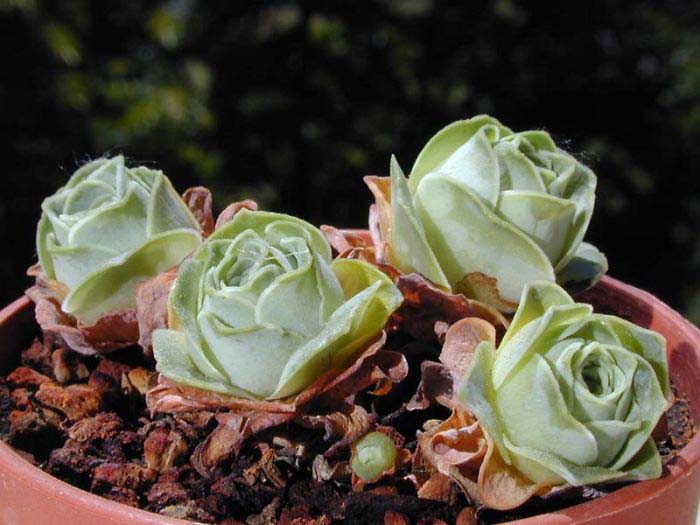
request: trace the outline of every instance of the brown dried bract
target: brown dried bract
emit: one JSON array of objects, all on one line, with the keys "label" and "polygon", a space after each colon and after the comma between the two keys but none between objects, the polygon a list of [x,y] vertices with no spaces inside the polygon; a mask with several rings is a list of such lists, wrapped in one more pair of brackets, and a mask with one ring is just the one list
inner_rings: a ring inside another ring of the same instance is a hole
[{"label": "brown dried bract", "polygon": [[484,304],[468,299],[463,295],[449,293],[435,286],[428,280],[418,274],[400,275],[396,280],[396,284],[404,297],[404,302],[392,317],[393,322],[411,335],[421,340],[428,341],[435,339],[435,323],[444,321],[450,325],[464,318],[471,317],[483,319],[493,325],[500,333],[504,332],[508,325],[508,321],[496,310]]},{"label": "brown dried bract", "polygon": [[319,415],[303,414],[297,417],[295,421],[301,426],[313,429],[321,429],[325,431],[324,440],[329,441],[333,440],[333,444],[324,453],[325,458],[332,457],[340,450],[355,441],[368,432],[374,421],[374,417],[367,413],[362,407],[346,403],[339,409],[329,414]]},{"label": "brown dried bract", "polygon": [[174,269],[162,273],[138,285],[136,289],[136,312],[139,332],[138,343],[146,355],[152,356],[152,334],[155,329],[168,328],[168,299],[171,288],[178,272]]},{"label": "brown dried bract", "polygon": [[324,406],[337,405],[352,394],[378,383],[382,385],[382,390],[386,390],[386,382],[397,383],[404,379],[408,372],[408,366],[404,357],[401,353],[382,350],[387,336],[383,333],[376,340],[368,345],[351,367],[340,373],[330,371],[295,397],[282,400],[256,400],[233,397],[180,385],[160,375],[157,385],[150,389],[147,395],[147,406],[152,413],[163,412],[173,413],[197,410],[227,410],[239,413],[257,412],[295,414],[313,401],[315,405]]},{"label": "brown dried bract", "polygon": [[208,237],[214,230],[214,220],[212,208],[213,205],[212,194],[207,188],[200,186],[188,188],[181,197],[201,227],[203,236]]},{"label": "brown dried bract", "polygon": [[[476,480],[479,469],[487,452],[488,445],[486,438],[482,433],[477,421],[467,412],[457,408],[447,420],[441,422],[435,421],[426,423],[426,431],[418,433],[418,448],[414,461],[414,472],[418,481],[421,486],[428,481],[435,471],[451,478],[472,499],[476,498],[478,493]],[[427,465],[431,470],[427,477],[424,469]]]},{"label": "brown dried bract", "polygon": [[503,312],[513,312],[517,308],[517,304],[506,300],[501,297],[498,290],[498,284],[497,279],[488,276],[480,272],[475,272],[465,275],[455,288],[469,296],[488,304],[494,305],[498,305],[498,309]]},{"label": "brown dried bract", "polygon": [[443,364],[430,361],[423,361],[421,364],[421,379],[415,395],[410,399],[406,405],[406,410],[423,410],[434,404],[438,404],[451,409],[457,405],[454,399],[454,377],[448,368]]},{"label": "brown dried bract", "polygon": [[443,347],[439,359],[448,369],[456,380],[464,376],[470,369],[476,347],[482,342],[486,341],[496,345],[496,329],[492,324],[480,318],[471,317],[462,319],[451,325],[445,334]]},{"label": "brown dried bract", "polygon": [[92,355],[106,353],[137,344],[138,339],[138,323],[135,309],[123,310],[111,313],[101,317],[94,325],[86,326],[61,310],[59,298],[48,288],[39,284],[27,290],[27,294],[35,303],[35,317],[44,334],[45,342],[57,346],[68,348],[84,355]]},{"label": "brown dried bract", "polygon": [[221,461],[237,454],[248,437],[264,430],[287,422],[292,419],[293,414],[283,413],[251,412],[247,414],[237,413],[222,413],[215,416],[218,423],[217,428],[201,443],[195,449],[190,460],[193,467],[203,476],[209,476],[213,470]]},{"label": "brown dried bract", "polygon": [[337,258],[360,259],[372,263],[376,263],[375,246],[361,231],[347,230],[343,230],[327,225],[322,225],[321,230],[329,243],[338,254]]},{"label": "brown dried bract", "polygon": [[251,211],[258,211],[258,206],[256,202],[247,198],[246,200],[241,201],[230,204],[220,213],[216,221],[215,230],[220,228],[223,225],[228,222],[242,209],[247,209]]}]

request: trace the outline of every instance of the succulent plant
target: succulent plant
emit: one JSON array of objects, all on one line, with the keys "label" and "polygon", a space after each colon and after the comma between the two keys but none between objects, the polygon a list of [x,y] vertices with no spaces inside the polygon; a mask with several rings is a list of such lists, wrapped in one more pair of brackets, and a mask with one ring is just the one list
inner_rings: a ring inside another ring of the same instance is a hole
[{"label": "succulent plant", "polygon": [[287,215],[243,209],[210,236],[180,268],[169,298],[169,328],[153,332],[153,344],[158,370],[167,378],[184,385],[239,397],[258,399],[279,399],[297,394],[326,373],[346,367],[364,346],[377,336],[402,300],[401,294],[389,278],[375,267],[362,261],[345,259],[331,260],[330,246],[319,230],[302,220]]},{"label": "succulent plant", "polygon": [[[517,312],[498,349],[489,341],[482,342],[476,347],[471,367],[460,388],[460,398],[475,416],[493,446],[481,468],[480,484],[486,504],[498,508],[509,508],[522,503],[523,498],[547,488],[566,484],[577,486],[606,482],[649,479],[661,476],[661,460],[651,434],[671,398],[664,337],[614,316],[592,313],[591,305],[575,303],[563,289],[553,283],[538,282],[527,285]],[[503,483],[503,479],[519,479],[518,483]],[[521,487],[519,493],[508,492],[515,486]]]},{"label": "succulent plant", "polygon": [[73,174],[66,185],[44,201],[36,239],[39,261],[45,278],[60,282],[62,309],[86,325],[94,324],[104,314],[135,307],[134,288],[136,284],[178,264],[201,243],[201,228],[163,172],[144,167],[128,168],[121,156],[110,158],[101,158],[84,165]]},{"label": "succulent plant", "polygon": [[376,198],[379,209],[381,239],[386,245],[387,261],[406,273],[417,272],[432,280],[436,285],[488,302],[504,311],[513,311],[526,283],[537,280],[556,281],[581,288],[594,283],[608,269],[605,257],[592,245],[582,242],[594,209],[596,177],[590,169],[556,146],[549,134],[543,131],[513,132],[491,117],[483,115],[450,124],[430,139],[419,155],[407,180],[394,157],[390,164],[390,184],[375,176],[366,179]]}]

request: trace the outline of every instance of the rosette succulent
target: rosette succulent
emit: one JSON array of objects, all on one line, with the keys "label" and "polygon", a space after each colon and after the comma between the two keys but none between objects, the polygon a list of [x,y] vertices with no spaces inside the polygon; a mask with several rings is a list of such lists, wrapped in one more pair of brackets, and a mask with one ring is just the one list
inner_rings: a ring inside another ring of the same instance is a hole
[{"label": "rosette succulent", "polygon": [[[553,486],[567,484],[577,486],[606,482],[656,478],[661,475],[661,460],[651,434],[671,398],[664,337],[613,316],[592,313],[592,306],[575,303],[563,289],[553,283],[539,282],[527,286],[516,314],[497,351],[491,342],[481,342],[476,348],[471,367],[460,388],[460,398],[475,415],[494,448],[481,467],[480,482],[487,504],[502,508],[512,507],[532,493]],[[529,487],[518,495],[497,492],[499,484],[487,478],[505,479],[504,472]]]},{"label": "rosette succulent", "polygon": [[138,283],[178,264],[201,243],[200,227],[163,172],[141,167],[127,168],[122,156],[101,158],[87,164],[76,171],[65,186],[43,202],[41,219],[38,225],[36,242],[39,261],[45,277],[62,283],[62,309],[87,325],[93,324],[104,314],[135,307],[134,287]]},{"label": "rosette succulent", "polygon": [[319,230],[302,220],[286,215],[244,209],[212,234],[180,268],[169,298],[169,328],[153,332],[153,344],[157,367],[163,376],[184,385],[239,397],[255,399],[280,399],[297,394],[327,372],[345,367],[383,328],[389,316],[401,304],[402,296],[389,278],[372,265],[358,260],[339,259],[332,262],[330,246]]},{"label": "rosette succulent", "polygon": [[594,209],[596,177],[590,169],[556,146],[549,134],[543,131],[513,132],[491,117],[483,115],[450,124],[430,139],[418,156],[407,181],[396,160],[392,157],[390,186],[373,177],[366,179],[379,203],[382,238],[387,246],[387,261],[405,272],[421,273],[439,286],[488,302],[504,311],[513,311],[526,283],[537,280],[558,281],[584,287],[596,281],[607,269],[605,257],[591,245],[582,242]]}]

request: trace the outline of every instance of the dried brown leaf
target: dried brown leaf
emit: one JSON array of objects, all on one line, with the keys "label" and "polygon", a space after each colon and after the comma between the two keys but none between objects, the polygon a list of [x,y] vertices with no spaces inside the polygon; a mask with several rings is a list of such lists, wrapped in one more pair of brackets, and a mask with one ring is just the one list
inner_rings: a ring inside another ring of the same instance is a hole
[{"label": "dried brown leaf", "polygon": [[482,319],[471,317],[462,319],[451,325],[446,333],[442,350],[439,359],[453,375],[456,380],[463,377],[468,371],[472,363],[474,352],[478,344],[485,340],[495,344],[496,340],[496,329],[492,324]]},{"label": "dried brown leaf", "polygon": [[246,200],[229,204],[219,215],[216,221],[215,230],[220,228],[224,224],[232,219],[240,210],[245,208],[252,211],[258,211],[258,206],[256,202],[252,200],[246,199]]},{"label": "dried brown leaf", "polygon": [[200,186],[187,189],[181,197],[201,227],[203,236],[208,237],[214,230],[214,220],[212,208],[212,194],[207,188]]},{"label": "dried brown leaf", "polygon": [[444,364],[428,361],[421,362],[421,380],[416,392],[406,405],[406,410],[423,410],[436,403],[451,409],[456,407],[456,403],[454,400],[454,377],[450,371]]},{"label": "dried brown leaf", "polygon": [[280,425],[289,421],[293,418],[293,414],[283,413],[255,412],[241,413],[220,413],[215,416],[218,423],[217,428],[202,442],[197,446],[190,459],[192,466],[203,476],[209,476],[214,469],[221,461],[238,453],[248,437],[269,428]]},{"label": "dried brown leaf", "polygon": [[360,259],[372,263],[376,263],[375,248],[370,239],[367,239],[363,231],[349,230],[343,230],[327,225],[322,225],[321,230],[330,244],[338,254],[337,258]]},{"label": "dried brown leaf", "polygon": [[155,329],[168,328],[168,296],[177,275],[177,270],[171,270],[160,274],[138,285],[136,289],[136,311],[139,334],[138,343],[148,356],[152,356],[152,334]]},{"label": "dried brown leaf", "polygon": [[549,490],[549,486],[533,483],[513,467],[505,463],[491,439],[487,436],[487,451],[479,472],[478,480],[479,498],[484,505],[497,510],[508,510],[519,506],[535,495],[543,494]]},{"label": "dried brown leaf", "polygon": [[454,288],[460,292],[483,303],[493,305],[497,305],[498,309],[503,312],[513,312],[517,308],[517,304],[506,300],[501,297],[498,291],[498,284],[497,279],[488,276],[480,272],[474,272],[466,275]]},{"label": "dried brown leaf", "polygon": [[330,458],[343,448],[354,442],[360,437],[366,434],[374,421],[374,417],[367,413],[361,406],[345,404],[338,410],[329,414],[317,415],[303,414],[297,417],[295,421],[301,426],[313,429],[321,429],[325,431],[324,439],[328,441],[335,440],[323,455]]},{"label": "dried brown leaf", "polygon": [[396,280],[396,284],[404,297],[404,302],[392,317],[393,322],[418,339],[430,342],[436,338],[435,327],[436,323],[441,322],[451,325],[464,318],[474,317],[483,319],[496,327],[499,332],[504,332],[508,325],[508,321],[496,310],[484,304],[468,299],[463,295],[449,293],[435,286],[428,280],[418,274],[400,275]]},{"label": "dried brown leaf", "polygon": [[45,342],[67,348],[85,355],[93,355],[106,353],[137,344],[138,339],[138,323],[135,310],[131,309],[114,312],[101,317],[94,325],[84,326],[73,317],[64,313],[55,298],[46,296],[42,297],[30,291],[26,292],[36,302],[35,311],[36,319],[44,334]]}]

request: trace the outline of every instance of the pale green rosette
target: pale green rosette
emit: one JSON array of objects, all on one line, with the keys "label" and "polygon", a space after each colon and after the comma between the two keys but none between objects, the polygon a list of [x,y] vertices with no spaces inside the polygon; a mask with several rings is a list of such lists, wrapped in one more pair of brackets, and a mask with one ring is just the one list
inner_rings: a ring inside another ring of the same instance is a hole
[{"label": "pale green rosette", "polygon": [[556,146],[545,131],[529,131],[514,133],[489,115],[451,123],[431,138],[419,155],[407,181],[395,159],[391,161],[390,228],[386,226],[389,262],[405,272],[421,273],[438,285],[490,303],[504,311],[513,311],[527,282],[546,280],[577,288],[584,288],[596,282],[607,269],[607,261],[600,251],[583,241],[594,208],[596,177],[590,169]]},{"label": "pale green rosette", "polygon": [[[539,488],[567,484],[577,486],[616,481],[652,479],[661,476],[661,460],[651,434],[667,406],[670,390],[664,337],[614,316],[593,313],[590,305],[575,303],[563,289],[550,282],[536,282],[526,287],[516,314],[497,351],[490,342],[482,342],[476,349],[472,366],[460,388],[460,398],[475,416],[495,447],[494,453],[503,460],[483,467],[485,475],[504,476],[494,465],[501,464],[520,473]],[[490,504],[505,506],[501,501],[508,495],[489,494]],[[491,490],[499,483],[480,483]]]},{"label": "pale green rosette", "polygon": [[141,167],[127,168],[122,155],[112,158],[101,158],[83,166],[73,174],[67,184],[42,203],[42,215],[38,226],[36,242],[39,261],[45,277],[60,282],[68,290],[62,302],[62,310],[89,326],[106,314],[135,307],[135,284],[177,265],[201,243],[201,228],[163,172]]},{"label": "pale green rosette", "polygon": [[344,368],[371,341],[381,332],[391,314],[401,304],[402,296],[391,280],[374,266],[357,260],[339,259],[332,262],[330,246],[318,229],[300,219],[282,214],[244,210],[214,233],[181,267],[170,295],[169,329],[155,331],[153,338],[154,353],[160,374],[178,383],[205,390],[252,399],[279,399],[297,394],[327,372]]}]

